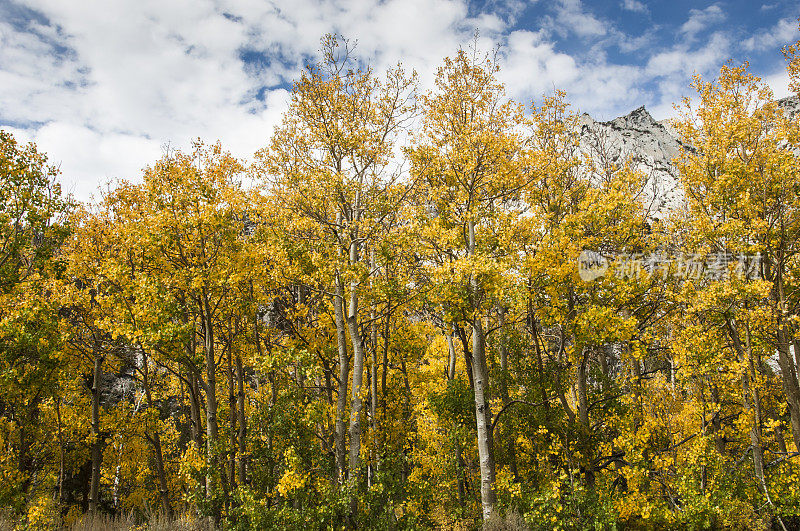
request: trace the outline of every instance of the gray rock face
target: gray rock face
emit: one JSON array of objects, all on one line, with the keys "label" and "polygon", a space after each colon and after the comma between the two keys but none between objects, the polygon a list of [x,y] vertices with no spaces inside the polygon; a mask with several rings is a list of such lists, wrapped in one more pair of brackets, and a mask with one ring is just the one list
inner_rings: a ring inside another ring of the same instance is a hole
[{"label": "gray rock face", "polygon": [[791,120],[796,120],[800,119],[800,98],[795,96],[791,96],[778,100],[777,104],[779,108],[783,110]]},{"label": "gray rock face", "polygon": [[628,160],[634,169],[642,172],[648,177],[643,196],[653,216],[657,216],[673,207],[682,197],[677,173],[672,162],[678,155],[681,145],[676,133],[672,128],[655,120],[643,106],[625,115],[606,122],[597,122],[587,114],[580,116],[581,140],[581,150],[588,154],[604,168],[623,165]]},{"label": "gray rock face", "polygon": [[[643,195],[653,217],[660,217],[665,215],[680,202],[683,196],[677,171],[672,161],[678,156],[682,144],[677,133],[667,120],[661,122],[655,121],[643,105],[626,115],[606,122],[597,122],[587,114],[583,114],[579,120],[581,139],[581,150],[594,158],[603,167],[622,164],[629,159],[633,168],[642,172],[649,178]],[[778,106],[792,119],[800,119],[800,99],[793,96],[778,100]]]}]

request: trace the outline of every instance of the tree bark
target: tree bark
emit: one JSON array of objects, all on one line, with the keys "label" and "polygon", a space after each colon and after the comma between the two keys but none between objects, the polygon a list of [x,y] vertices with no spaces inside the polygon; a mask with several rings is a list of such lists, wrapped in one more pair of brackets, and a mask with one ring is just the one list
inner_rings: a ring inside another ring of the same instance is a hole
[{"label": "tree bark", "polygon": [[247,421],[245,413],[245,401],[244,374],[242,360],[240,356],[236,356],[237,401],[238,415],[239,420],[238,427],[238,441],[239,451],[238,472],[240,485],[246,485],[247,481],[247,456],[246,458],[247,444],[246,438],[247,432]]},{"label": "tree bark", "polygon": [[[167,481],[159,429],[155,429],[152,435],[149,439],[152,443],[156,465],[156,470],[159,487],[159,493],[164,514],[167,519],[172,519],[172,512]],[[148,408],[155,408],[150,384],[149,365],[147,354],[142,351],[142,369],[143,385],[148,406]]]},{"label": "tree bark", "polygon": [[62,428],[62,421],[60,411],[60,396],[55,396],[54,399],[57,423],[57,435],[59,446],[59,468],[58,491],[58,497],[57,501],[59,505],[63,502],[63,486],[65,470],[65,449]]},{"label": "tree bark", "polygon": [[89,497],[89,512],[93,514],[96,513],[99,502],[99,488],[101,471],[102,449],[102,442],[100,430],[100,420],[99,416],[100,398],[100,379],[102,375],[102,364],[104,360],[103,356],[98,353],[95,355],[93,371],[91,427],[93,441],[91,455],[91,475]]},{"label": "tree bark", "polygon": [[[595,473],[592,465],[593,455],[590,438],[591,438],[591,428],[589,420],[588,385],[587,379],[588,359],[588,352],[586,347],[580,347],[580,357],[577,364],[576,384],[577,390],[578,419],[581,426],[581,439],[584,443],[585,460],[585,478],[587,488],[593,489],[595,485]],[[575,346],[576,352],[579,351],[578,345]]]},{"label": "tree bark", "polygon": [[[349,432],[350,438],[349,475],[357,484],[360,479],[360,472],[361,420],[361,416],[363,405],[361,396],[364,368],[364,357],[363,340],[359,331],[358,314],[358,286],[355,280],[351,282],[350,299],[347,319],[353,351],[353,378]],[[350,258],[352,265],[358,261],[358,250],[357,245],[354,241],[351,245]]]},{"label": "tree bark", "polygon": [[[370,389],[370,426],[372,445],[370,451],[371,455],[370,459],[368,481],[368,486],[372,486],[377,462],[377,415],[378,399],[377,395],[378,391],[378,371],[377,355],[378,341],[377,316],[373,302],[371,313],[371,333],[370,350],[371,360],[369,377]],[[371,268],[374,267],[374,257],[371,260]]]},{"label": "tree bark", "polygon": [[733,346],[741,362],[745,364],[741,379],[742,384],[742,399],[743,409],[751,420],[750,437],[753,455],[754,474],[761,484],[765,486],[764,467],[763,463],[762,422],[759,391],[756,379],[755,367],[753,361],[749,329],[746,330],[746,347],[742,345],[736,326],[730,319],[726,319],[726,327]]},{"label": "tree bark", "polygon": [[491,411],[486,394],[488,386],[488,376],[486,368],[484,334],[480,317],[476,317],[473,326],[473,376],[475,387],[475,399],[478,448],[481,477],[481,502],[484,521],[488,519],[493,511],[496,503],[496,495],[494,490],[495,474],[495,465],[491,424]]},{"label": "tree bark", "polygon": [[469,383],[471,389],[474,390],[474,377],[472,365],[472,353],[466,331],[461,327],[455,324],[453,325],[454,329],[461,340],[464,360]]},{"label": "tree bark", "polygon": [[782,379],[784,394],[789,409],[792,433],[796,448],[800,449],[800,385],[798,381],[797,368],[790,354],[789,341],[789,333],[786,312],[787,307],[783,283],[783,260],[780,256],[775,267],[773,289],[772,293],[776,306],[776,316],[777,320],[776,327],[778,358]]},{"label": "tree bark", "polygon": [[[220,520],[219,508],[213,502],[215,486],[215,472],[219,470],[216,453],[218,441],[218,408],[216,392],[216,364],[212,313],[207,293],[203,292],[202,298],[203,312],[202,318],[206,375],[205,387],[206,397],[206,454],[208,468],[207,479],[207,498],[214,506],[213,510],[215,522]],[[224,478],[224,466],[221,470]]]},{"label": "tree bark", "polygon": [[778,360],[781,371],[784,394],[786,399],[789,411],[793,438],[796,447],[800,449],[800,387],[798,386],[797,373],[792,359],[789,353],[789,345],[786,331],[783,322],[778,327]]},{"label": "tree bark", "polygon": [[340,484],[346,480],[346,430],[345,417],[347,413],[348,405],[349,359],[347,351],[345,323],[343,312],[343,305],[344,291],[341,280],[337,275],[336,284],[336,293],[333,299],[334,315],[337,332],[337,340],[339,363],[339,376],[335,430],[335,454],[337,479]]},{"label": "tree bark", "polygon": [[227,364],[228,407],[230,439],[229,444],[230,445],[228,459],[228,482],[229,488],[233,491],[236,487],[236,455],[238,446],[237,441],[238,432],[237,427],[238,418],[237,411],[237,404],[233,365],[233,334],[228,341]]},{"label": "tree bark", "polygon": [[[487,399],[488,381],[488,371],[486,366],[485,345],[485,336],[479,310],[480,286],[474,273],[470,279],[471,294],[473,314],[471,322],[472,326],[472,367],[474,386],[474,396],[476,412],[477,441],[481,476],[481,497],[482,513],[484,521],[488,520],[494,510],[496,502],[496,494],[494,490],[495,474],[495,465],[491,425],[491,410]],[[470,219],[468,226],[469,247],[468,251],[470,256],[474,256],[476,251],[475,232],[474,220]]]},{"label": "tree bark", "polygon": [[455,378],[456,360],[456,355],[454,343],[452,330],[449,330],[445,333],[448,347],[449,358],[448,362],[447,375],[448,380],[452,380]]},{"label": "tree bark", "polygon": [[190,416],[191,424],[191,436],[196,446],[196,450],[200,452],[203,446],[203,428],[201,420],[202,412],[202,408],[200,404],[201,396],[200,387],[198,381],[198,377],[194,370],[190,369],[188,372],[188,376],[190,384],[189,389]]}]

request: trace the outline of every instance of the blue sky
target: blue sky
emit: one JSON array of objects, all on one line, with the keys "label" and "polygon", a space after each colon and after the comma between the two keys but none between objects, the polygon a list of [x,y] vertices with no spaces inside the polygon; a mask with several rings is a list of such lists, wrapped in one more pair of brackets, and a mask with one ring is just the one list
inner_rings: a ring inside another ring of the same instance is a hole
[{"label": "blue sky", "polygon": [[522,101],[537,99],[556,88],[564,89],[575,108],[607,120],[645,104],[657,120],[671,116],[673,103],[693,94],[688,85],[693,71],[711,78],[724,61],[751,62],[751,70],[770,84],[778,97],[788,94],[781,46],[798,40],[799,2],[782,0],[745,1],[545,0],[526,2],[515,0],[324,0],[240,0],[0,0],[0,126],[24,140],[34,140],[62,169],[64,186],[84,201],[104,183],[117,178],[137,179],[142,167],[158,158],[165,142],[183,148],[192,138],[219,139],[235,154],[245,158],[264,145],[285,108],[292,79],[317,52],[321,35],[334,31],[358,42],[356,53],[379,71],[399,61],[418,71],[423,89],[429,87],[440,60],[471,40],[477,28],[483,49],[499,46],[501,76],[511,96]]}]

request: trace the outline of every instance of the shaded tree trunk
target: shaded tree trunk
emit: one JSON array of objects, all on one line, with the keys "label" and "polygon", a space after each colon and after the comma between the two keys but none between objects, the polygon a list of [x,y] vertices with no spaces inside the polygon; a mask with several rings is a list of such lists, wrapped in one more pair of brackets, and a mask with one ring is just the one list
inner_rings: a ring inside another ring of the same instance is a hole
[{"label": "shaded tree trunk", "polygon": [[212,504],[212,510],[215,522],[219,522],[220,516],[220,509],[213,499],[216,485],[215,474],[222,471],[221,478],[225,480],[224,467],[218,467],[217,451],[218,441],[218,409],[216,385],[216,363],[212,312],[207,293],[203,293],[202,304],[203,309],[202,322],[206,375],[205,387],[206,401],[206,451],[207,465],[209,469],[207,476],[207,498]]},{"label": "shaded tree trunk", "polygon": [[[172,519],[172,509],[170,500],[165,468],[162,448],[159,430],[157,429],[148,438],[153,447],[154,455],[156,463],[156,470],[159,487],[159,494],[163,512],[167,519]],[[142,356],[142,377],[148,408],[155,408],[151,390],[148,357],[143,351]]]},{"label": "shaded tree trunk", "polygon": [[344,291],[341,280],[337,275],[336,284],[336,293],[333,299],[334,315],[337,332],[337,340],[339,363],[339,376],[336,413],[335,428],[335,450],[336,472],[338,482],[343,483],[346,478],[346,428],[345,419],[347,414],[348,404],[349,360],[347,351],[345,323],[343,312],[343,305]]},{"label": "shaded tree trunk", "polygon": [[100,400],[100,379],[102,375],[102,364],[104,360],[103,356],[99,354],[95,354],[93,372],[92,395],[91,428],[93,439],[91,454],[91,476],[89,494],[88,508],[89,512],[93,514],[97,512],[99,501],[99,488],[101,471],[102,449],[102,440],[100,430],[100,420],[99,416]]},{"label": "shaded tree trunk", "polygon": [[452,380],[455,378],[456,362],[456,354],[452,330],[449,330],[445,333],[448,347],[449,358],[448,362],[447,375],[448,380]]},{"label": "shaded tree trunk", "polygon": [[581,426],[581,439],[583,443],[585,455],[585,478],[587,488],[593,489],[595,485],[595,474],[592,462],[594,456],[591,447],[591,429],[589,417],[588,386],[587,378],[588,366],[588,352],[586,347],[580,347],[580,351],[576,344],[575,350],[580,353],[581,357],[577,364],[576,378],[578,415],[578,420]]},{"label": "shaded tree trunk", "polygon": [[247,481],[247,456],[246,458],[247,444],[246,438],[247,432],[247,421],[245,413],[244,371],[241,357],[237,355],[236,360],[237,400],[238,416],[239,420],[238,427],[238,441],[239,451],[238,472],[240,485],[246,485]]},{"label": "shaded tree trunk", "polygon": [[[360,455],[362,428],[361,419],[363,404],[361,397],[364,369],[364,351],[363,340],[360,333],[358,319],[358,281],[352,280],[350,288],[350,299],[347,319],[353,351],[353,378],[351,398],[351,405],[349,431],[350,441],[349,464],[349,478],[357,488],[361,481],[361,460]],[[350,265],[355,265],[358,260],[358,247],[354,238],[350,246]],[[352,496],[350,503],[351,516],[354,520],[358,509],[358,496]]]},{"label": "shaded tree trunk", "polygon": [[[780,253],[774,270],[772,295],[775,305],[778,360],[782,379],[784,395],[789,409],[792,435],[796,446],[800,450],[800,383],[798,383],[798,370],[790,353],[789,325],[787,321],[787,308],[783,282],[783,260],[782,253]],[[769,270],[770,264],[766,264]]]},{"label": "shaded tree trunk", "polygon": [[228,482],[229,488],[233,491],[236,487],[236,455],[238,446],[237,441],[237,424],[238,420],[236,392],[233,365],[233,356],[232,352],[233,346],[233,334],[229,339],[227,357],[227,375],[228,397],[228,410],[230,433],[228,463]]}]

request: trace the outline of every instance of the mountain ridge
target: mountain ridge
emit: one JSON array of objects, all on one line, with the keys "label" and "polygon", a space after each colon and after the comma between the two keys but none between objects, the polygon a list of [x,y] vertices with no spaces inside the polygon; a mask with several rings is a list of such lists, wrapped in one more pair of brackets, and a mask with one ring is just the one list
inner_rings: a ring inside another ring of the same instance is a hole
[{"label": "mountain ridge", "polygon": [[[581,114],[578,119],[581,151],[592,156],[602,164],[620,164],[629,159],[634,169],[644,172],[648,178],[645,193],[651,212],[655,215],[661,215],[666,213],[678,204],[682,196],[680,181],[673,160],[679,155],[682,143],[676,130],[670,125],[669,120],[656,121],[645,107],[641,105],[626,114],[607,121],[596,121],[587,113]],[[796,119],[800,114],[800,97],[790,96],[777,100],[778,107],[792,119]]]}]

